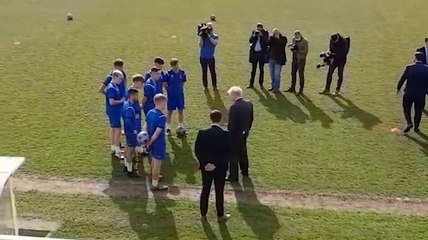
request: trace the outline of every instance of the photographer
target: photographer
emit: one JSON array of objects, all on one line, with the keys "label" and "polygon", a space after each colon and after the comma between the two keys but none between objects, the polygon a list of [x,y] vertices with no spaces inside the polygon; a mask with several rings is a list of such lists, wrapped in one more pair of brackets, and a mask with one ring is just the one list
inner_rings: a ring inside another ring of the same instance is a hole
[{"label": "photographer", "polygon": [[325,89],[319,93],[322,94],[330,94],[330,88],[332,80],[332,76],[337,67],[338,71],[338,78],[336,90],[334,96],[340,94],[340,90],[343,82],[343,76],[344,70],[347,60],[347,55],[349,51],[350,41],[348,37],[346,39],[338,33],[331,34],[330,43],[330,47],[328,52],[331,56],[333,58],[331,63],[330,63],[327,76],[326,81]]},{"label": "photographer", "polygon": [[268,50],[267,42],[269,38],[269,33],[263,27],[263,23],[257,23],[256,30],[253,30],[251,35],[249,39],[250,47],[249,57],[249,61],[252,65],[251,75],[250,80],[250,85],[246,88],[253,88],[254,84],[257,67],[259,64],[259,85],[263,88],[264,78],[264,66],[268,59],[267,54],[267,48]]},{"label": "photographer", "polygon": [[213,89],[217,91],[217,77],[215,67],[215,59],[214,55],[215,53],[215,49],[218,43],[219,38],[217,34],[213,33],[213,26],[210,22],[198,29],[198,34],[200,38],[199,40],[200,54],[200,62],[202,70],[202,79],[204,90],[207,90],[208,84],[207,75],[208,67],[211,74],[211,78]]},{"label": "photographer", "polygon": [[292,67],[291,74],[292,80],[291,87],[285,91],[293,93],[295,92],[297,77],[297,71],[299,75],[300,84],[300,88],[298,94],[298,95],[303,94],[304,85],[305,81],[304,72],[306,63],[306,59],[308,52],[308,41],[303,37],[299,30],[296,30],[292,42],[289,46],[292,52]]},{"label": "photographer", "polygon": [[280,84],[281,80],[281,74],[282,68],[286,63],[286,54],[285,49],[287,45],[287,38],[280,33],[279,29],[275,28],[272,32],[272,35],[270,36],[268,41],[269,63],[270,74],[272,82],[272,87],[268,90],[274,93],[279,93]]}]

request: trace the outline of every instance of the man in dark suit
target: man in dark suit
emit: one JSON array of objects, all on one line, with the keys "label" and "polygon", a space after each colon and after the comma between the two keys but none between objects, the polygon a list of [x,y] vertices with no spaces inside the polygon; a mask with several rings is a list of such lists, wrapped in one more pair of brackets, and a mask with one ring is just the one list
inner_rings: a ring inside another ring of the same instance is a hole
[{"label": "man in dark suit", "polygon": [[[404,133],[408,133],[414,126],[414,131],[418,133],[420,132],[419,127],[422,115],[423,110],[425,105],[425,97],[428,92],[428,66],[421,63],[424,57],[422,52],[415,52],[415,63],[407,66],[403,74],[398,83],[397,88],[397,93],[399,93],[401,88],[405,81],[407,81],[404,92],[402,105],[405,118],[407,122],[407,125],[403,131]],[[411,110],[414,105],[414,123],[412,120],[411,114]]]},{"label": "man in dark suit", "polygon": [[233,103],[229,110],[229,114],[228,129],[231,133],[234,147],[234,153],[230,163],[230,167],[228,181],[238,181],[238,169],[241,168],[241,174],[245,177],[250,176],[248,171],[249,165],[247,151],[247,139],[252,126],[253,120],[254,119],[253,112],[253,106],[251,102],[243,99],[242,90],[240,87],[234,86],[229,89],[228,92],[229,96]]},{"label": "man in dark suit", "polygon": [[420,48],[419,48],[415,51],[422,53],[422,58],[421,60],[422,64],[428,64],[428,38],[425,38],[425,45]]},{"label": "man in dark suit", "polygon": [[200,198],[200,211],[202,220],[206,220],[206,216],[208,209],[209,198],[212,182],[214,181],[216,200],[216,205],[218,221],[225,221],[231,216],[228,214],[224,214],[224,191],[225,179],[228,166],[228,162],[232,152],[232,141],[230,133],[227,131],[222,129],[219,124],[221,122],[222,116],[221,112],[217,110],[213,110],[210,115],[212,123],[211,127],[198,132],[197,138],[195,144],[195,154],[199,162],[202,176],[202,182],[203,186]]},{"label": "man in dark suit", "polygon": [[246,88],[253,88],[254,84],[257,67],[259,64],[259,83],[260,87],[263,87],[264,79],[264,66],[268,59],[267,53],[268,47],[267,42],[269,38],[269,33],[263,27],[263,23],[257,23],[256,30],[252,31],[252,33],[249,39],[250,46],[249,61],[252,65],[251,75],[250,80],[250,85]]}]

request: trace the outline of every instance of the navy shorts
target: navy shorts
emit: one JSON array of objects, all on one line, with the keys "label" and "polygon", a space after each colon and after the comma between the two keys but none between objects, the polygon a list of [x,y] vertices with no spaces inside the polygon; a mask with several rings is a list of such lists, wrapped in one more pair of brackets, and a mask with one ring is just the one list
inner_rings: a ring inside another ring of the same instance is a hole
[{"label": "navy shorts", "polygon": [[154,159],[163,161],[166,160],[167,156],[166,155],[166,149],[152,148],[150,150],[150,154]]},{"label": "navy shorts", "polygon": [[120,114],[109,114],[108,116],[111,129],[112,128],[121,128],[121,118]]},{"label": "navy shorts", "polygon": [[135,134],[130,134],[125,136],[126,140],[126,143],[128,147],[130,147],[135,148],[135,147],[139,146],[137,139],[137,135]]},{"label": "navy shorts", "polygon": [[183,110],[185,107],[185,103],[184,98],[182,95],[181,97],[177,96],[169,96],[168,99],[167,106],[167,110],[170,111],[179,110]]}]

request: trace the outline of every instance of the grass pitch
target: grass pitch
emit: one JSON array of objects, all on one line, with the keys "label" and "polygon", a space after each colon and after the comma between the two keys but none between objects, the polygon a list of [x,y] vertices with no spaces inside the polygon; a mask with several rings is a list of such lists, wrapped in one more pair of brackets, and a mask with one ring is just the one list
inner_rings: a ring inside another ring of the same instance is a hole
[{"label": "grass pitch", "polygon": [[[186,121],[190,134],[185,142],[173,137],[168,146],[170,157],[166,172],[167,180],[177,185],[200,184],[200,178],[191,152],[197,130],[209,124],[208,113],[214,108],[226,111],[229,105],[225,92],[232,85],[247,86],[249,77],[248,36],[256,22],[262,21],[269,30],[277,26],[290,40],[293,31],[299,29],[309,41],[310,52],[307,63],[306,98],[298,98],[291,94],[272,95],[259,90],[245,90],[245,96],[254,102],[256,118],[249,142],[250,173],[257,187],[313,192],[338,192],[403,196],[428,197],[428,145],[426,137],[413,134],[407,138],[390,133],[390,129],[402,126],[401,98],[394,95],[396,83],[405,65],[411,62],[413,52],[426,36],[426,11],[414,11],[424,5],[424,1],[377,0],[275,1],[250,2],[242,0],[199,1],[189,0],[164,1],[110,0],[75,1],[55,0],[0,0],[0,67],[1,73],[0,104],[0,155],[25,156],[28,160],[21,173],[27,175],[108,179],[112,177],[108,141],[108,126],[104,111],[104,99],[96,90],[110,69],[112,60],[119,57],[124,59],[128,75],[145,72],[151,65],[152,58],[159,55],[165,58],[178,57],[189,77],[186,89],[187,102]],[[280,226],[286,226],[278,234],[278,239],[295,239],[332,238],[334,232],[347,223],[357,225],[339,239],[371,239],[386,236],[408,239],[421,239],[422,226],[410,219],[404,220],[412,231],[399,226],[403,219],[383,216],[340,213],[280,210],[284,217],[278,220]],[[336,31],[350,35],[352,42],[344,83],[344,98],[330,98],[316,93],[323,88],[326,71],[315,69],[319,53],[327,48],[329,34]],[[220,95],[204,95],[201,88],[196,29],[197,23],[207,20],[210,13],[216,13],[215,31],[221,36],[217,54]],[[179,209],[162,216],[180,215],[182,223],[177,234],[183,239],[193,239],[203,233],[190,233],[190,204],[184,203],[186,211]],[[81,229],[81,224],[72,221],[62,233],[66,236],[110,236],[110,232],[96,231],[92,228]],[[39,202],[44,198],[24,195],[21,199],[21,208],[24,212],[43,211],[25,202],[27,198]],[[253,230],[252,235],[245,235],[251,224],[247,222],[233,237],[265,239]],[[289,215],[305,213],[308,220],[296,225],[290,224]],[[283,71],[282,89],[288,87],[290,80],[289,62]],[[324,219],[331,219],[331,228],[316,230],[317,226],[325,223]],[[147,237],[137,229],[130,238]],[[66,21],[67,12],[74,13],[75,21]],[[428,132],[425,116],[420,130]],[[58,211],[50,208],[51,216],[61,217]],[[92,214],[85,214],[90,219],[84,221],[96,221]],[[269,85],[269,77],[266,73],[265,82]],[[239,216],[234,223],[241,224]],[[86,199],[82,199],[80,204],[85,205]],[[301,230],[290,231],[298,226]],[[385,229],[386,235],[378,230]]]}]

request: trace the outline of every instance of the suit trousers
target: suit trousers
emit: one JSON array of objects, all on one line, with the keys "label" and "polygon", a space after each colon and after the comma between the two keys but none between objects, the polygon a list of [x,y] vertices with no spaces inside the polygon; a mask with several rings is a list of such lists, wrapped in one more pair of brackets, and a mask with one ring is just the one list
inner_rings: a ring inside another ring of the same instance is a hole
[{"label": "suit trousers", "polygon": [[304,72],[306,63],[306,59],[293,59],[292,64],[291,76],[292,78],[291,89],[295,90],[296,86],[297,78],[297,73],[299,74],[300,86],[300,90],[303,90],[304,88],[305,81]]},{"label": "suit trousers", "polygon": [[238,179],[238,175],[239,169],[241,170],[241,174],[245,176],[248,176],[249,163],[248,159],[247,148],[247,139],[248,135],[244,134],[234,137],[234,139],[233,140],[235,144],[234,153],[233,157],[230,162],[230,169],[229,176],[230,180],[235,181]]},{"label": "suit trousers", "polygon": [[[419,128],[422,116],[422,111],[424,110],[425,104],[425,96],[419,97],[407,96],[409,95],[404,94],[403,99],[402,105],[403,107],[403,112],[408,125],[414,124],[415,129]],[[412,121],[411,112],[413,106],[414,108],[414,122]]]},{"label": "suit trousers", "polygon": [[210,191],[211,191],[212,182],[214,182],[215,190],[215,195],[216,199],[215,200],[216,204],[217,216],[220,217],[224,216],[224,187],[225,183],[226,171],[224,170],[216,169],[211,172],[207,172],[201,169],[202,179],[202,191],[200,197],[200,212],[201,216],[206,216],[208,209]]}]

